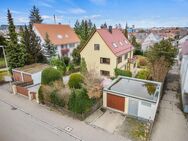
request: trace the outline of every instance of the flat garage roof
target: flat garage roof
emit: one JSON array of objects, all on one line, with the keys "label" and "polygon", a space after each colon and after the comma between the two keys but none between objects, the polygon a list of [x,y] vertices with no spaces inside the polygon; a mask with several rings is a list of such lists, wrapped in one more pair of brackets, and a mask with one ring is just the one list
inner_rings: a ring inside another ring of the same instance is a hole
[{"label": "flat garage roof", "polygon": [[119,94],[122,95],[133,97],[150,101],[155,102],[157,102],[158,98],[159,98],[160,92],[161,83],[159,82],[144,80],[132,78],[121,76],[118,77],[118,78],[114,80],[110,86],[106,89],[104,90],[114,92]]}]

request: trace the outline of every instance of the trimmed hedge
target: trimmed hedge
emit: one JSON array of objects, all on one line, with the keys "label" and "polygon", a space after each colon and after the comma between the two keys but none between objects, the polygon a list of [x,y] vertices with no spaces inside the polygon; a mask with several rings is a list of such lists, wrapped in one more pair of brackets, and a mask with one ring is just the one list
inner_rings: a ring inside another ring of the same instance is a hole
[{"label": "trimmed hedge", "polygon": [[117,76],[121,75],[119,76],[122,76],[132,77],[132,72],[128,70],[122,70],[117,68],[113,71],[115,71],[115,75]]},{"label": "trimmed hedge", "polygon": [[71,74],[68,84],[70,88],[80,89],[82,86],[83,80],[83,76],[81,74],[75,73],[73,74]]},{"label": "trimmed hedge", "polygon": [[60,72],[57,70],[53,68],[48,68],[44,70],[43,70],[42,74],[41,83],[47,85],[45,84],[50,84],[55,81],[58,80],[62,80],[62,76]]}]

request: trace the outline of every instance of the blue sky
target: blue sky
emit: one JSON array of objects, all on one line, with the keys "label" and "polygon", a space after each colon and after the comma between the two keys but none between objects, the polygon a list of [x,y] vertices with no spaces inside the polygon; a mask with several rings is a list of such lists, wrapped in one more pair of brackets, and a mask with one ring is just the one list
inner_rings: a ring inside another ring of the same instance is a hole
[{"label": "blue sky", "polygon": [[129,25],[134,25],[137,27],[151,27],[158,26],[156,27],[165,26],[188,26],[188,0],[0,0],[0,25],[7,23],[6,15],[8,7],[12,11],[15,24],[27,24],[28,20],[29,12],[33,5],[36,5],[40,10],[42,16],[44,20],[44,23],[53,23],[53,16],[55,13],[58,22],[74,25],[75,21],[78,19],[91,19],[98,26],[105,22],[112,25],[121,23],[124,27],[127,21]]}]

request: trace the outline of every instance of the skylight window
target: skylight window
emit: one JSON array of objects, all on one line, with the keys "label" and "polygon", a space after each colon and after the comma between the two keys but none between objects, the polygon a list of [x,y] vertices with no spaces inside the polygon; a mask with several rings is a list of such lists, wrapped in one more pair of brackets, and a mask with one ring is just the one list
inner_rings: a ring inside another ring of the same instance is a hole
[{"label": "skylight window", "polygon": [[121,41],[119,42],[122,47],[123,45],[123,43]]},{"label": "skylight window", "polygon": [[66,33],[65,36],[65,38],[68,38],[69,37]]},{"label": "skylight window", "polygon": [[127,40],[123,41],[127,44],[128,44]]},{"label": "skylight window", "polygon": [[63,36],[59,34],[57,36],[58,39],[63,39]]},{"label": "skylight window", "polygon": [[117,45],[116,43],[115,43],[113,43],[113,47],[115,47],[116,49]]}]

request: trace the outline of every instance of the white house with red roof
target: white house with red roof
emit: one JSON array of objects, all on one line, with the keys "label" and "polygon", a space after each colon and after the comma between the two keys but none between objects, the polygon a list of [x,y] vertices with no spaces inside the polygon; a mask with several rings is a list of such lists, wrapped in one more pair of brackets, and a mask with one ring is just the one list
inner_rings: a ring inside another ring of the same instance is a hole
[{"label": "white house with red roof", "polygon": [[33,29],[37,36],[40,37],[41,41],[41,45],[43,45],[45,42],[46,34],[48,34],[50,40],[53,45],[55,45],[57,53],[58,56],[61,57],[66,56],[71,57],[72,52],[74,48],[75,48],[80,44],[80,40],[77,35],[74,31],[69,25],[55,24],[34,24],[33,27]]},{"label": "white house with red roof", "polygon": [[133,51],[134,47],[132,45],[124,35],[119,29],[112,29],[112,27],[109,27],[109,29],[105,28],[101,29],[97,29],[92,35],[84,47],[82,47],[80,53],[82,58],[84,58],[86,62],[88,71],[89,70],[93,70],[97,71],[100,75],[111,76],[112,78],[115,74],[114,71],[115,67],[123,70],[129,70],[133,71],[136,65],[136,61],[133,57]]}]

